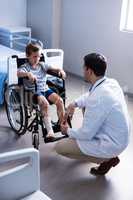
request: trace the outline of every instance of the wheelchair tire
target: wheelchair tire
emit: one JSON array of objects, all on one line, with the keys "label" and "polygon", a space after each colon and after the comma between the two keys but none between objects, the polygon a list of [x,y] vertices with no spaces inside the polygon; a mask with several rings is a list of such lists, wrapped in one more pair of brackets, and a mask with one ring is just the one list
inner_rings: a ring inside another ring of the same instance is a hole
[{"label": "wheelchair tire", "polygon": [[35,149],[39,149],[39,134],[37,133],[35,134],[34,132],[32,139],[32,143]]},{"label": "wheelchair tire", "polygon": [[16,87],[10,86],[12,87],[7,87],[5,93],[5,106],[8,120],[11,127],[18,136],[22,135],[26,132],[28,124],[28,117],[27,110],[26,110],[24,105],[21,105],[20,96],[19,92],[14,88]]}]

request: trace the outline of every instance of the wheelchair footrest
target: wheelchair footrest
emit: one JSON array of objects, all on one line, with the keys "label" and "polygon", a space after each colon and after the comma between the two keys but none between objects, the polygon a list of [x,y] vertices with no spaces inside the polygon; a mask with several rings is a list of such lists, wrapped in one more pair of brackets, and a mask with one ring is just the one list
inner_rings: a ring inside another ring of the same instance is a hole
[{"label": "wheelchair footrest", "polygon": [[52,125],[54,133],[60,132],[61,129],[59,123],[53,123],[52,122],[53,126]]},{"label": "wheelchair footrest", "polygon": [[46,137],[44,138],[44,142],[47,143],[56,142],[56,141],[69,137],[66,135],[58,137]]}]

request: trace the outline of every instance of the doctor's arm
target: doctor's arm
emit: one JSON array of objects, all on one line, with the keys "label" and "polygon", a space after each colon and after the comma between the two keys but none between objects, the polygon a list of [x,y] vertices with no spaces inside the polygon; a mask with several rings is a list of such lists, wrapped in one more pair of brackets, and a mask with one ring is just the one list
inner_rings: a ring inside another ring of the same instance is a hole
[{"label": "doctor's arm", "polygon": [[100,101],[95,102],[97,103],[89,101],[88,106],[87,104],[86,109],[82,125],[79,129],[75,130],[70,128],[67,129],[67,133],[71,139],[72,138],[73,138],[81,140],[91,140],[98,132],[106,119],[111,108],[107,107],[100,102]]},{"label": "doctor's arm", "polygon": [[78,108],[76,107],[81,108],[85,108],[86,106],[86,104],[89,98],[89,92],[88,92],[84,94],[78,98],[68,105],[67,109],[66,110],[66,116],[65,116],[67,120],[68,115],[70,117],[71,119],[75,111],[75,108]]}]

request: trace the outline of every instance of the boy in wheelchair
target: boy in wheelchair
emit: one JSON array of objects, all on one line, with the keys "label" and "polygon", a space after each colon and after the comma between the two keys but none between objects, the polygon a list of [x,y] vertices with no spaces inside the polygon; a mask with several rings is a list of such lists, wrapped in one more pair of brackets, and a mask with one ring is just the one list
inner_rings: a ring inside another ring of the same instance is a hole
[{"label": "boy in wheelchair", "polygon": [[[46,75],[47,71],[51,71],[60,75],[64,80],[66,76],[64,70],[50,66],[49,66],[43,62],[40,62],[40,61],[42,50],[41,46],[39,44],[29,43],[26,48],[26,55],[28,62],[23,65],[18,69],[17,74],[18,77],[24,78],[23,80],[24,88],[29,90],[33,92],[34,96],[40,108],[42,116],[43,116],[43,121],[47,131],[47,138],[49,139],[53,139],[54,137],[54,133],[52,127],[51,120],[49,112],[49,102],[50,102],[56,105],[58,118],[59,120],[59,124],[61,124],[64,114],[64,106],[62,98],[51,89],[50,89],[46,83]],[[37,86],[37,91],[35,91],[35,82]]]}]

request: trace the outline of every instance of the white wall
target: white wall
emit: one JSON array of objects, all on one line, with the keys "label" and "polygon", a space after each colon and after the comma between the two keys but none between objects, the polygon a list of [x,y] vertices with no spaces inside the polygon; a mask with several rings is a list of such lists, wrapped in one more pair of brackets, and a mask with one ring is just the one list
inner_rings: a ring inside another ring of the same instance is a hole
[{"label": "white wall", "polygon": [[61,34],[60,36],[61,30],[61,18],[62,18],[61,14],[62,4],[62,0],[53,0],[53,8],[52,23],[52,48],[59,48],[60,46],[60,40]]},{"label": "white wall", "polygon": [[27,3],[27,23],[32,29],[32,36],[41,40],[44,44],[46,48],[50,48],[51,47],[52,39],[51,41],[52,35],[52,10],[53,12],[52,8],[53,4],[52,0],[28,0]]},{"label": "white wall", "polygon": [[27,4],[26,0],[0,0],[0,26],[26,26],[26,10]]},{"label": "white wall", "polygon": [[46,48],[55,48],[62,47],[65,53],[65,68],[69,71],[78,75],[82,76],[82,59],[85,54],[92,52],[99,52],[104,54],[108,59],[109,68],[108,69],[108,75],[115,78],[119,81],[122,86],[126,85],[129,89],[129,92],[133,93],[132,75],[133,73],[133,58],[132,54],[133,34],[131,33],[120,32],[119,29],[121,6],[122,0],[100,0],[102,1],[94,0],[5,0],[3,1],[1,0],[0,13],[0,26],[6,25],[19,26],[31,26],[33,35],[44,42]]},{"label": "white wall", "polygon": [[27,0],[28,5],[27,14],[27,22],[28,26],[32,27],[32,36],[41,40],[44,44],[46,48],[58,48],[60,43],[60,21],[61,17],[60,15],[61,5],[61,1],[63,0]]},{"label": "white wall", "polygon": [[133,41],[133,34],[125,33],[119,31],[121,7],[122,0],[86,0],[62,0],[62,7],[61,38],[61,46],[64,50],[65,54],[65,66],[66,70],[78,75],[82,75],[82,59],[84,55],[88,53],[95,52],[103,53],[108,59],[108,75],[115,78],[119,81],[122,86],[127,85],[129,89],[129,92],[133,92],[132,75],[133,77],[133,57],[132,53]]}]

